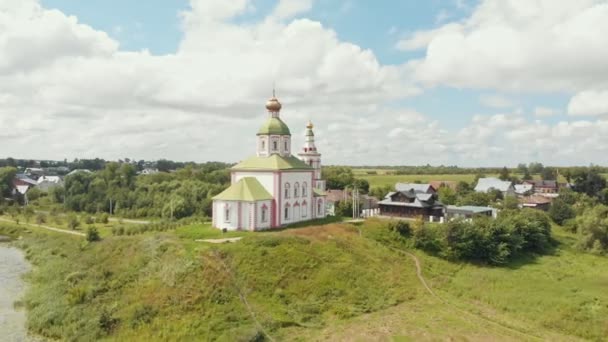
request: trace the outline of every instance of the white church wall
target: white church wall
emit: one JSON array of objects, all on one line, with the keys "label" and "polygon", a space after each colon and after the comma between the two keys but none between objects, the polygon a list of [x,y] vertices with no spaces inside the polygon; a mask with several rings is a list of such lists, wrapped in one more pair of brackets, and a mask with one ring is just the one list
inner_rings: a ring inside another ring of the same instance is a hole
[{"label": "white church wall", "polygon": [[[269,229],[271,226],[272,218],[271,213],[272,215],[271,201],[270,200],[266,201],[260,201],[256,203],[253,210],[254,210],[255,215],[254,219],[256,223],[255,230],[262,230]],[[263,217],[263,209],[265,205],[266,211],[265,217]]]},{"label": "white church wall", "polygon": [[221,229],[234,230],[238,230],[238,215],[239,217],[238,204],[240,202],[232,201],[227,201],[215,200],[213,203],[215,216],[214,221],[216,227]]},{"label": "white church wall", "polygon": [[[309,220],[313,218],[311,210],[312,196],[312,171],[304,171],[302,172],[283,172],[281,175],[281,198],[282,202],[280,205],[281,225],[284,225]],[[285,199],[285,186],[288,182],[289,186],[289,197]],[[295,190],[296,183],[299,185],[298,196],[296,197],[294,192]],[[288,210],[289,214],[287,220],[285,217],[285,208],[289,208]],[[303,196],[303,185],[306,184],[306,196]],[[304,207],[304,201],[306,204]]]},{"label": "white church wall", "polygon": [[233,172],[233,179],[234,177],[233,183],[237,182],[241,179],[247,177],[251,177],[256,178],[261,185],[267,190],[270,195],[274,195],[274,176],[273,172],[246,172],[237,171]]}]

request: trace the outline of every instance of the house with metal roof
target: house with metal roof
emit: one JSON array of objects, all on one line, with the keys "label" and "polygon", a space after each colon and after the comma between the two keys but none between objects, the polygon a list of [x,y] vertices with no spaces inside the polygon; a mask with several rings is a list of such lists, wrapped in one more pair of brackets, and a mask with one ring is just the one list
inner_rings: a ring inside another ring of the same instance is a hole
[{"label": "house with metal roof", "polygon": [[459,218],[466,219],[471,219],[480,216],[497,217],[497,211],[495,208],[480,206],[462,206],[448,205],[445,209],[445,216],[446,220],[450,220]]},{"label": "house with metal roof", "polygon": [[242,161],[231,168],[231,186],[213,198],[213,225],[219,229],[234,230],[260,230],[276,228],[294,223],[326,217],[325,182],[321,177],[321,155],[316,149],[312,122],[306,126],[305,145],[297,157],[292,155],[290,130],[280,117],[281,104],[274,95],[266,104],[269,117],[258,131],[255,149],[257,154]]},{"label": "house with metal roof", "polygon": [[515,189],[511,181],[505,181],[492,177],[487,178],[480,178],[477,183],[474,189],[477,192],[487,193],[493,190],[497,190],[501,192],[505,196],[515,196]]},{"label": "house with metal roof", "polygon": [[414,218],[421,217],[426,220],[435,221],[439,221],[443,215],[444,205],[438,199],[438,195],[433,191],[430,193],[424,191],[429,191],[429,188],[421,185],[414,188],[403,187],[397,184],[396,188],[407,189],[409,190],[399,190],[388,193],[382,201],[378,202],[379,210],[381,216],[397,217],[404,218]]},{"label": "house with metal roof", "polygon": [[430,184],[410,183],[397,183],[395,186],[395,190],[398,191],[414,191],[420,193],[435,193],[436,189]]}]

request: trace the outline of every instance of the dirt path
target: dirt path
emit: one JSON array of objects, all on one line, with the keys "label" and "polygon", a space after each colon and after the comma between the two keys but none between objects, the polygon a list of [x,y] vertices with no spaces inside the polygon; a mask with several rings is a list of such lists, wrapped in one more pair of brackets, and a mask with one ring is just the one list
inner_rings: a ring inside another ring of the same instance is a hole
[{"label": "dirt path", "polygon": [[[57,228],[44,225],[38,225],[26,223],[22,224],[31,227],[44,229],[55,232],[73,235],[84,237],[85,235],[84,233],[73,231]],[[1,218],[0,217],[0,221],[12,223],[16,223],[17,222],[9,219]]]},{"label": "dirt path", "polygon": [[229,276],[235,289],[237,290],[239,297],[244,306],[245,306],[248,313],[254,322],[259,332],[261,332],[270,342],[275,342],[275,339],[266,331],[261,323],[258,319],[247,298],[233,273],[233,270],[225,262],[221,257],[216,255],[216,258],[222,266],[223,269]]},{"label": "dirt path", "polygon": [[543,338],[521,331],[499,323],[494,321],[487,318],[482,315],[473,313],[463,309],[457,307],[436,294],[428,284],[422,273],[422,269],[420,261],[417,256],[409,252],[390,247],[389,248],[407,256],[408,256],[414,261],[416,269],[416,273],[417,277],[428,293],[434,297],[447,307],[454,310],[459,312],[482,320],[487,323],[516,334],[520,336],[523,336],[529,339],[538,340],[543,340]]},{"label": "dirt path", "polygon": [[213,239],[198,239],[194,241],[199,242],[204,242],[216,244],[227,243],[232,242],[236,242],[242,239],[242,237],[233,237],[235,238],[231,238]]}]

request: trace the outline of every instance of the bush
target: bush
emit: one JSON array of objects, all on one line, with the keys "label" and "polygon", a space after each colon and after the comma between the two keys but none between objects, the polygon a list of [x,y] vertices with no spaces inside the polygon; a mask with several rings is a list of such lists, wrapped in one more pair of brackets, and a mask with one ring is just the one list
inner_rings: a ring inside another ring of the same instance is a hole
[{"label": "bush", "polygon": [[95,221],[94,221],[93,217],[89,216],[87,216],[85,220],[85,224],[89,225],[94,224]]},{"label": "bush", "polygon": [[566,221],[575,217],[576,215],[574,210],[572,206],[565,201],[558,197],[558,198],[554,199],[548,213],[552,220],[559,225],[563,225]]},{"label": "bush", "polygon": [[154,308],[149,305],[142,305],[137,307],[134,311],[132,315],[131,322],[131,326],[134,328],[139,326],[143,324],[149,324],[155,316],[156,316],[157,312]]},{"label": "bush", "polygon": [[75,230],[80,226],[80,222],[77,216],[75,215],[71,215],[68,217],[67,224],[69,229]]},{"label": "bush", "polygon": [[36,217],[36,223],[39,225],[46,223],[47,219],[45,214],[43,213],[38,213]]},{"label": "bush", "polygon": [[100,239],[99,233],[96,227],[92,226],[91,226],[87,228],[86,234],[86,238],[88,242],[92,242],[99,241]]},{"label": "bush", "polygon": [[408,222],[401,220],[396,220],[398,221],[390,222],[388,226],[389,230],[393,231],[404,237],[409,237],[411,234],[411,228]]},{"label": "bush", "polygon": [[107,213],[103,213],[97,216],[97,223],[104,224],[108,224],[109,222],[109,215]]}]

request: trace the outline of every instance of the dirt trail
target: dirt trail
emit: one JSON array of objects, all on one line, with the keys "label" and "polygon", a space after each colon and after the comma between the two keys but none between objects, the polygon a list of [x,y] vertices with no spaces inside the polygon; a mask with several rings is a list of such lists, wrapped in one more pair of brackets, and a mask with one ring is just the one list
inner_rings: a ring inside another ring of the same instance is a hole
[{"label": "dirt trail", "polygon": [[[73,231],[62,229],[44,225],[38,225],[26,223],[22,224],[31,227],[45,229],[51,231],[67,234],[79,236],[84,237],[85,235],[84,233]],[[0,221],[12,223],[16,223],[17,222],[9,219],[1,218],[0,217]]]},{"label": "dirt trail", "polygon": [[436,294],[428,284],[422,273],[422,269],[420,261],[417,256],[409,252],[390,247],[389,248],[401,254],[404,254],[408,256],[414,261],[416,269],[416,274],[419,280],[429,294],[430,294],[442,303],[448,308],[473,317],[483,320],[485,322],[503,329],[515,334],[526,337],[528,339],[539,340],[543,341],[543,338],[521,331],[499,323],[489,319],[481,315],[473,313],[463,309],[461,309],[450,303]]}]

